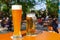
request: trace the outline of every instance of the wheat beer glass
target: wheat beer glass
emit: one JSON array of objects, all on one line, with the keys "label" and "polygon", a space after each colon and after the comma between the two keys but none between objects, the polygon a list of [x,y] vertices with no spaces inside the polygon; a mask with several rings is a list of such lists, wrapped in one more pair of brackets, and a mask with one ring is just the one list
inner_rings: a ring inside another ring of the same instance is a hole
[{"label": "wheat beer glass", "polygon": [[12,5],[12,13],[13,25],[14,29],[13,36],[16,37],[21,37],[21,25],[22,13],[22,6],[20,5]]}]

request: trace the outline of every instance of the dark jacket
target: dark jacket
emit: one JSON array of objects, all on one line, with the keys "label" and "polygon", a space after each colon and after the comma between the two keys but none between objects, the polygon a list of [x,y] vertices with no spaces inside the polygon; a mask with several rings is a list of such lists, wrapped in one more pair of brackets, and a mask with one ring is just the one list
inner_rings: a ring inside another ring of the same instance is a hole
[{"label": "dark jacket", "polygon": [[56,21],[53,20],[52,25],[53,28],[57,28],[58,27],[58,23],[57,25]]}]

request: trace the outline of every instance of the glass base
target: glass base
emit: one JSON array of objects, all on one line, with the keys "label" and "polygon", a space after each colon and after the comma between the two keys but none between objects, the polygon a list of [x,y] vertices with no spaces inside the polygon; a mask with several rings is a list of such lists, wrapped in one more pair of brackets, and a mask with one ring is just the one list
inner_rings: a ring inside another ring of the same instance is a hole
[{"label": "glass base", "polygon": [[32,33],[28,32],[27,31],[26,36],[37,36],[40,32],[40,34],[44,32],[41,30],[34,30],[36,31]]},{"label": "glass base", "polygon": [[28,36],[38,36],[35,34],[33,35],[25,35]]},{"label": "glass base", "polygon": [[26,34],[26,36],[37,36],[37,34],[33,33],[35,34]]},{"label": "glass base", "polygon": [[22,35],[18,36],[14,35],[10,37],[12,38],[10,39],[15,40],[22,40]]}]

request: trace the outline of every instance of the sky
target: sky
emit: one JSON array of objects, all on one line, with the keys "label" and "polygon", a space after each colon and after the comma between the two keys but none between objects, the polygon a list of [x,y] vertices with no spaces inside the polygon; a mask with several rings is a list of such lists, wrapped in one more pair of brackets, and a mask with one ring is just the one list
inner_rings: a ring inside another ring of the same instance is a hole
[{"label": "sky", "polygon": [[36,4],[34,7],[34,10],[38,10],[42,9],[43,12],[46,8],[46,1],[44,0],[41,2],[40,0],[40,2],[37,0],[35,0]]}]

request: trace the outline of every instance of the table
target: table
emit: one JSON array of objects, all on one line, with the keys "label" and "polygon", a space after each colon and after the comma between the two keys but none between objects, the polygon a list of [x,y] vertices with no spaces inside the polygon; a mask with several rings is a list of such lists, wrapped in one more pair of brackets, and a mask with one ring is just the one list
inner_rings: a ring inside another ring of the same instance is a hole
[{"label": "table", "polygon": [[[24,40],[60,40],[60,34],[53,32],[42,31],[44,32],[42,33],[37,34],[37,36],[25,36],[21,39]],[[4,34],[0,34],[0,40],[12,40],[11,37],[13,33],[11,32]],[[22,31],[22,34],[26,32],[27,31]]]}]

